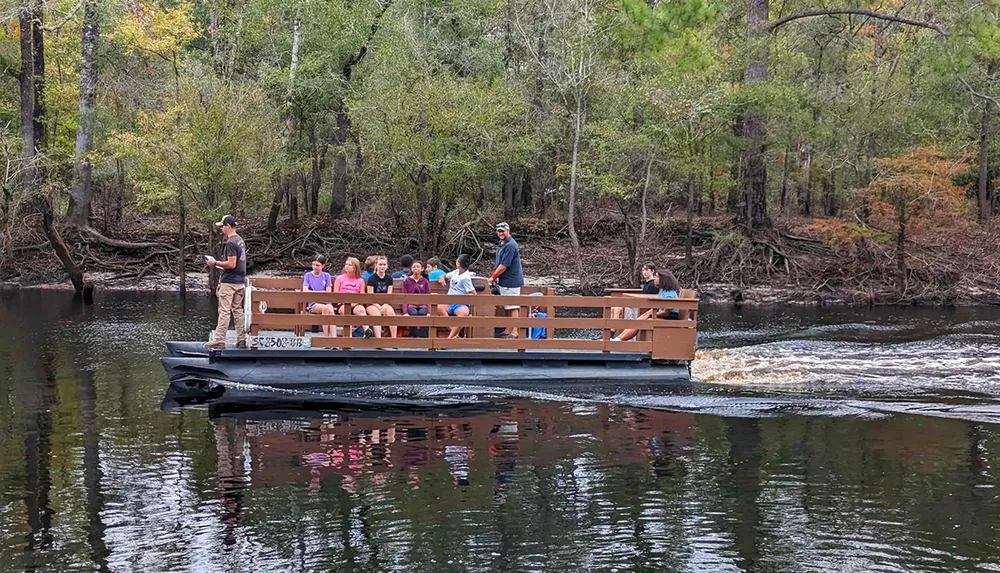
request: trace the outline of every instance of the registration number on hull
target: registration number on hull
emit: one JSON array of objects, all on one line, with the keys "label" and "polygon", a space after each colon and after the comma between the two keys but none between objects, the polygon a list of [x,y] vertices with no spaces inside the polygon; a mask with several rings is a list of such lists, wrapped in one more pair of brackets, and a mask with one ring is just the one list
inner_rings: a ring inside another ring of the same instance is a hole
[{"label": "registration number on hull", "polygon": [[307,337],[291,337],[269,336],[251,336],[249,341],[251,347],[256,348],[294,349],[311,348],[311,340]]}]

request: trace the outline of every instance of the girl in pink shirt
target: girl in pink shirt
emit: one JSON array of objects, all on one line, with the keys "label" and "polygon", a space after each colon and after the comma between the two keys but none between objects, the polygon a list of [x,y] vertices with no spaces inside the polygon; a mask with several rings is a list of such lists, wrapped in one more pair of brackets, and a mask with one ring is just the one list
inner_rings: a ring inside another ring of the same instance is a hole
[{"label": "girl in pink shirt", "polygon": [[[348,257],[345,262],[342,273],[336,277],[334,284],[334,293],[357,294],[363,293],[365,288],[365,281],[361,277],[361,265],[359,259],[352,257]],[[351,311],[352,315],[366,316],[365,305],[358,303],[350,303]],[[348,314],[345,303],[338,303],[338,313],[342,315]],[[364,331],[365,337],[370,337],[373,333],[370,327],[365,326]]]}]

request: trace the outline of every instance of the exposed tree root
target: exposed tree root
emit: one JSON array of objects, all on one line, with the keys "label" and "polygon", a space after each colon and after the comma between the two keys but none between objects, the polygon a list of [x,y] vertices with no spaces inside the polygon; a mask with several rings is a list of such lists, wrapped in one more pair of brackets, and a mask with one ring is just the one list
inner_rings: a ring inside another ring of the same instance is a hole
[{"label": "exposed tree root", "polygon": [[[765,287],[796,292],[803,301],[839,300],[861,304],[885,304],[987,302],[1000,300],[996,283],[1000,272],[1000,250],[990,247],[997,243],[1000,230],[975,226],[923,235],[907,244],[908,273],[904,280],[897,272],[895,244],[877,241],[878,233],[834,240],[817,235],[811,220],[779,220],[774,231],[747,237],[735,231],[726,217],[697,219],[693,235],[693,263],[685,264],[684,255],[687,227],[682,219],[651,220],[647,253],[650,261],[674,271],[683,286],[732,285],[736,297],[749,296],[747,289]],[[251,220],[241,230],[248,248],[248,271],[297,274],[305,271],[316,253],[328,255],[335,270],[346,256],[385,255],[392,261],[403,253],[419,253],[419,243],[412,237],[390,237],[379,230],[392,227],[368,220],[348,229],[341,221],[284,225],[272,236]],[[167,224],[157,228],[156,221],[142,221],[140,242],[101,241],[92,233],[67,235],[64,245],[81,272],[102,272],[121,279],[176,276],[177,234]],[[514,223],[527,276],[575,277],[575,263],[568,241],[557,225],[540,220]],[[596,216],[580,225],[594,233],[581,236],[590,286],[631,286],[633,281],[621,235],[607,216]],[[12,230],[9,246],[0,258],[0,278],[42,283],[64,274],[65,262],[36,256],[51,244],[39,225],[27,224]],[[491,228],[482,217],[454,229],[440,255],[447,261],[460,251],[479,255],[478,271],[490,266],[494,241]],[[221,241],[206,225],[190,228],[185,252],[200,253]],[[185,267],[190,273],[204,269],[199,256],[192,254]]]},{"label": "exposed tree root", "polygon": [[102,244],[111,247],[119,249],[126,249],[137,250],[153,248],[165,248],[166,244],[155,242],[131,242],[114,239],[105,236],[91,226],[81,227],[80,230],[85,236]]}]

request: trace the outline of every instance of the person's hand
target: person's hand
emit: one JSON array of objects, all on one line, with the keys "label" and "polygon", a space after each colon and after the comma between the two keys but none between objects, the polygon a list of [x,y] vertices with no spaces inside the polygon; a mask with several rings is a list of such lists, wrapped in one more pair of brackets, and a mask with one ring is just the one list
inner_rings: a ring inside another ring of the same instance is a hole
[{"label": "person's hand", "polygon": [[215,266],[217,261],[214,257],[210,256],[205,256],[205,264],[208,266],[213,267]]},{"label": "person's hand", "polygon": [[490,281],[495,283],[496,281],[497,283],[498,277],[499,275],[495,272],[491,275]]}]

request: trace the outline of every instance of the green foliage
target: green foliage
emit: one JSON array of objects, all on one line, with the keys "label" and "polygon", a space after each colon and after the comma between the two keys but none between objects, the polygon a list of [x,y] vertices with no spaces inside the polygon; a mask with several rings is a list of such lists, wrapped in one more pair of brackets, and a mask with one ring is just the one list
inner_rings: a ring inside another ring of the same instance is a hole
[{"label": "green foliage", "polygon": [[[186,81],[181,87],[177,104],[158,112],[145,112],[139,115],[135,131],[114,133],[107,159],[126,161],[132,167],[128,171],[130,180],[138,192],[139,206],[144,209],[171,209],[180,195],[199,212],[215,216],[220,211],[240,213],[263,208],[274,170],[275,142],[266,127],[277,119],[261,90],[251,85],[198,84]],[[232,121],[232,117],[240,117],[242,121]]]},{"label": "green foliage", "polygon": [[679,69],[696,69],[707,62],[707,45],[693,30],[713,20],[718,15],[718,7],[703,0],[672,0],[650,4],[644,0],[622,0],[624,18],[614,29],[616,40],[627,54],[637,56],[657,56],[671,51],[682,56],[673,58]]},{"label": "green foliage", "polygon": [[[268,209],[280,172],[298,192],[315,188],[324,205],[310,208],[325,213],[336,184],[346,187],[348,215],[392,215],[402,230],[434,244],[448,225],[473,219],[473,213],[495,211],[552,218],[562,215],[572,158],[574,118],[581,117],[577,196],[584,214],[595,204],[613,204],[635,218],[644,189],[652,212],[687,206],[686,181],[697,180],[696,201],[718,212],[726,210],[726,193],[740,182],[739,155],[745,142],[733,135],[735,120],[750,107],[766,114],[768,190],[773,205],[784,188],[790,213],[799,210],[800,187],[836,215],[879,175],[877,157],[894,157],[910,147],[935,147],[955,158],[977,144],[985,97],[997,97],[1000,59],[1000,1],[973,4],[952,0],[891,7],[902,16],[933,21],[948,29],[947,42],[928,30],[860,17],[834,16],[796,20],[763,37],[748,38],[744,0],[354,0],[347,2],[270,0],[212,3],[113,0],[103,3],[94,159],[97,197],[144,209],[172,210],[180,198],[199,211]],[[80,53],[80,15],[46,35],[46,164],[49,189],[68,187],[75,139]],[[18,30],[16,20],[0,29],[0,64],[8,71],[0,85],[0,121],[11,149],[18,148]],[[749,60],[767,55],[767,82],[744,82]],[[301,12],[300,41],[294,80],[290,77],[294,19]],[[73,0],[56,0],[46,5],[51,19],[72,9]],[[795,1],[779,10],[783,15],[816,6]],[[514,184],[527,199],[515,205],[508,188]],[[994,156],[1000,144],[989,138]]]}]

